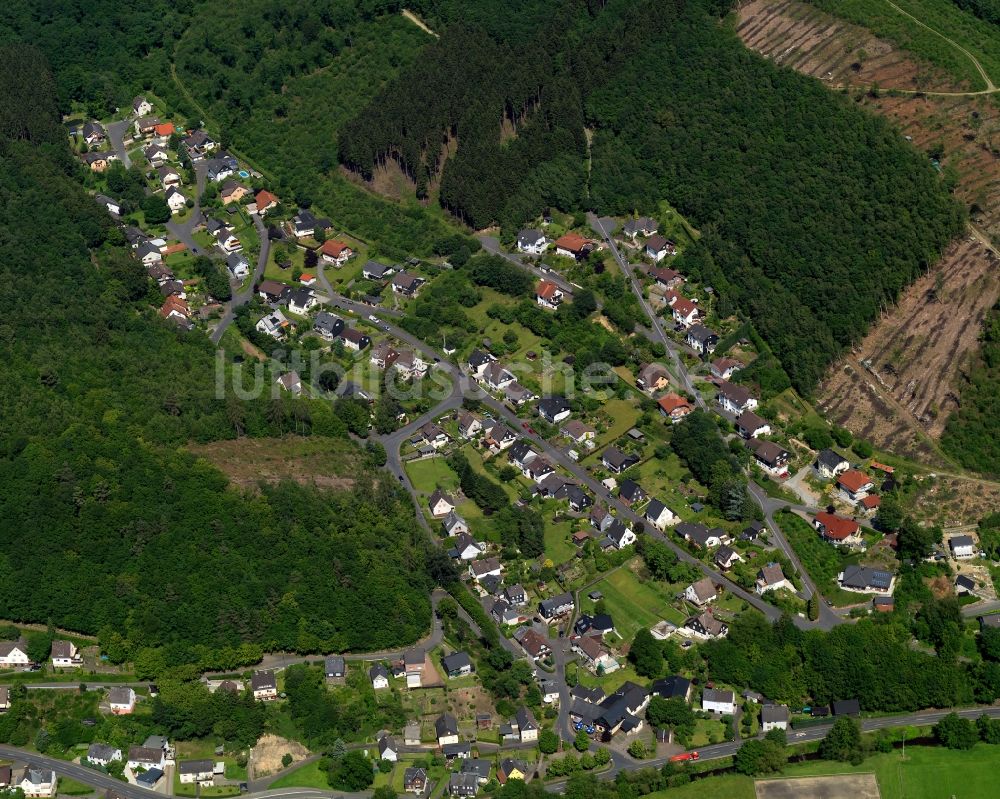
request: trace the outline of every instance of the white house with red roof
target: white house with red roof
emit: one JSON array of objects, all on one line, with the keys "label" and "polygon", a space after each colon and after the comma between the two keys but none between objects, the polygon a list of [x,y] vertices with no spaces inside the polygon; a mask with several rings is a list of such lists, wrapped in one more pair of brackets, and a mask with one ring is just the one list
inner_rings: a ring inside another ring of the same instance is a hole
[{"label": "white house with red roof", "polygon": [[536,289],[536,301],[538,305],[551,310],[556,310],[563,301],[564,294],[554,282],[546,280],[541,280]]}]

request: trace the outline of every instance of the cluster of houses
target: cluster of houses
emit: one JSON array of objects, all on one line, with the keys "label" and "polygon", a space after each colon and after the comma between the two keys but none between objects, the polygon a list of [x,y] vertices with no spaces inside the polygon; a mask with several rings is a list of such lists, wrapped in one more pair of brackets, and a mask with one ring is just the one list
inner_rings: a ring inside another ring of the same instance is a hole
[{"label": "cluster of houses", "polygon": [[467,367],[471,375],[486,391],[505,400],[515,406],[521,406],[530,401],[537,399],[536,395],[522,385],[511,371],[503,366],[493,354],[477,349],[472,351],[467,361]]}]

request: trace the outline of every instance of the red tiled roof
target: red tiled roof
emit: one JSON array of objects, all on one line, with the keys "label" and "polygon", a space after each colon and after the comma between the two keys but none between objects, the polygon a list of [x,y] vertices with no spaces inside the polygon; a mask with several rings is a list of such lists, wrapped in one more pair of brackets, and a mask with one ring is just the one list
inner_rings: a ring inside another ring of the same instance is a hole
[{"label": "red tiled roof", "polygon": [[816,522],[822,525],[825,529],[824,536],[830,539],[837,540],[843,540],[857,533],[861,526],[856,522],[850,519],[826,512],[819,512],[814,517]]},{"label": "red tiled roof", "polygon": [[669,393],[658,399],[658,405],[665,413],[670,414],[676,410],[684,408],[691,409],[691,405],[686,399],[675,393]]},{"label": "red tiled roof", "polygon": [[692,301],[682,296],[678,296],[676,300],[672,305],[673,310],[678,312],[681,316],[686,317],[692,313],[698,311],[698,306]]},{"label": "red tiled roof", "polygon": [[880,507],[881,499],[878,495],[870,495],[861,500],[861,505],[869,510]]},{"label": "red tiled roof", "polygon": [[576,233],[567,233],[556,240],[554,244],[557,249],[563,249],[574,253],[578,253],[582,252],[585,246],[592,243],[590,240]]},{"label": "red tiled roof", "polygon": [[557,285],[551,281],[543,280],[538,285],[536,292],[537,296],[543,299],[552,299],[559,290]]},{"label": "red tiled roof", "polygon": [[871,468],[879,470],[884,472],[888,474],[894,474],[894,467],[872,460],[870,463]]},{"label": "red tiled roof", "polygon": [[344,242],[336,240],[326,240],[320,249],[322,254],[335,258],[340,257],[344,250],[348,250],[351,249],[349,245]]},{"label": "red tiled roof", "polygon": [[277,196],[265,189],[263,189],[257,193],[255,200],[258,210],[265,209],[277,204],[280,202]]},{"label": "red tiled roof", "polygon": [[868,476],[857,470],[852,470],[845,471],[838,479],[838,484],[849,491],[855,493],[861,490],[866,486],[873,484]]},{"label": "red tiled roof", "polygon": [[154,126],[154,133],[158,136],[168,136],[175,132],[175,128],[172,122],[167,122],[165,123],[161,123]]}]

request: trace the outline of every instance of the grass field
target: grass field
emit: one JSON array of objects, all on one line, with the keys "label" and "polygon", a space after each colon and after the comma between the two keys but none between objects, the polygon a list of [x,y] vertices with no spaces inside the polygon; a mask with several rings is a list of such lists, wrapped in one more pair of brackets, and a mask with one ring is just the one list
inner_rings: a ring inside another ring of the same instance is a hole
[{"label": "grass field", "polygon": [[569,560],[576,554],[576,548],[569,538],[570,528],[570,522],[566,521],[555,524],[547,519],[545,526],[545,555],[556,564],[560,564]]},{"label": "grass field", "polygon": [[[675,592],[667,586],[641,581],[629,568],[627,563],[589,588],[587,592],[597,590],[602,592],[607,609],[614,621],[617,632],[629,642],[640,628],[650,628],[663,619],[676,624],[683,623],[684,615],[669,605]],[[589,600],[584,600],[584,605],[592,605]]]},{"label": "grass field", "polygon": [[313,788],[321,790],[330,790],[326,772],[319,769],[317,760],[303,766],[281,777],[269,786],[271,789],[299,787]]},{"label": "grass field", "polygon": [[966,80],[973,89],[985,89],[983,80],[969,57],[941,36],[947,37],[970,52],[980,63],[996,84],[1000,78],[1000,36],[995,28],[968,12],[964,12],[949,0],[895,0],[896,5],[942,36],[937,35],[893,7],[885,0],[809,0],[812,4],[827,12],[868,28],[877,36],[887,39],[940,67],[958,79]]},{"label": "grass field", "polygon": [[836,583],[837,576],[846,564],[851,563],[853,556],[846,556],[832,544],[822,540],[810,524],[797,515],[787,512],[780,512],[775,517],[786,537],[800,558],[805,569],[814,580],[824,596],[837,606],[853,605],[864,602],[868,595],[844,591]]},{"label": "grass field", "polygon": [[[837,774],[875,773],[882,799],[989,799],[996,796],[995,773],[1000,764],[1000,747],[979,743],[971,751],[958,751],[929,747],[907,747],[905,761],[900,752],[873,756],[857,767],[838,762],[816,761],[789,765],[784,772],[785,777],[798,777]],[[734,775],[725,775],[696,781],[687,785],[648,795],[648,799],[744,799],[756,799],[753,778]]]},{"label": "grass field", "polygon": [[458,477],[447,464],[444,458],[436,457],[422,460],[409,462],[405,465],[406,472],[415,489],[430,495],[438,486],[451,492],[458,487]]}]

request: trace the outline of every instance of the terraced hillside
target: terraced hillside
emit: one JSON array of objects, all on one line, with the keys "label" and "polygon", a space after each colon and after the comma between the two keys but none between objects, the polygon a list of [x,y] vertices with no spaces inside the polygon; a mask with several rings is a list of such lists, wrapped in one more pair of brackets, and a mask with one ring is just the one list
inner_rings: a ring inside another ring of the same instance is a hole
[{"label": "terraced hillside", "polygon": [[[770,59],[822,80],[833,88],[853,92],[856,101],[892,120],[915,147],[938,159],[978,229],[995,242],[1000,240],[1000,111],[991,95],[970,93],[967,85],[950,78],[942,71],[860,27],[793,0],[758,0],[741,8],[737,31],[746,44]],[[975,351],[983,319],[1000,294],[1000,284],[995,273],[997,258],[987,245],[971,236],[954,244],[927,275],[914,283],[846,358],[833,366],[817,392],[819,405],[831,418],[882,447],[940,467],[945,461],[936,444],[949,413],[958,407],[961,372]]]}]

